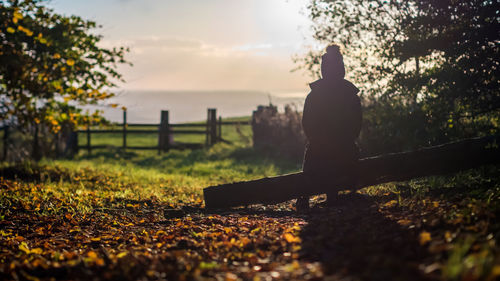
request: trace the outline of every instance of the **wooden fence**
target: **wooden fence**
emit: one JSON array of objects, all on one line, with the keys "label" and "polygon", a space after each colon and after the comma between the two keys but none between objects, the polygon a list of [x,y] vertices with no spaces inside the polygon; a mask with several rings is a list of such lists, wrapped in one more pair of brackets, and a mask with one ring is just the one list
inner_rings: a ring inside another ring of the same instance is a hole
[{"label": "wooden fence", "polygon": [[7,141],[9,137],[9,127],[10,126],[6,125],[2,127],[0,127],[0,132],[3,132],[2,141],[2,156],[0,159],[2,160],[6,160],[7,158]]},{"label": "wooden fence", "polygon": [[[158,154],[172,149],[194,149],[211,146],[218,142],[222,141],[227,142],[222,137],[222,125],[250,125],[250,122],[226,121],[222,121],[221,117],[217,118],[217,114],[216,109],[210,108],[207,111],[207,119],[206,123],[192,123],[174,124],[169,122],[169,111],[161,111],[160,124],[149,124],[127,123],[127,111],[123,110],[123,122],[115,125],[121,127],[121,129],[93,129],[88,125],[86,129],[75,131],[78,134],[86,134],[86,145],[80,145],[76,141],[76,153],[80,149],[85,149],[90,155],[93,149],[109,148],[111,145],[92,145],[92,134],[117,133],[122,133],[122,149],[139,150],[158,150]],[[127,144],[127,137],[132,134],[158,134],[158,144],[154,146],[131,146]],[[173,142],[173,136],[182,134],[197,135],[206,135],[205,143],[197,143]],[[144,130],[147,128],[157,128],[157,130]],[[79,140],[77,134],[74,139]]]}]

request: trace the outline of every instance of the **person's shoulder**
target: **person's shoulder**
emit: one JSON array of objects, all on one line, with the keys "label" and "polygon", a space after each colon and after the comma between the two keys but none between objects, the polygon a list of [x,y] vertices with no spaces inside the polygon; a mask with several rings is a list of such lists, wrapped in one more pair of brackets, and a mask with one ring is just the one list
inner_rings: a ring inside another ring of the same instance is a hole
[{"label": "person's shoulder", "polygon": [[345,79],[343,79],[343,87],[348,91],[346,92],[351,93],[355,95],[357,95],[358,94],[360,90],[352,83],[349,81]]},{"label": "person's shoulder", "polygon": [[310,90],[311,88],[311,93],[314,92],[316,92],[322,88],[324,83],[323,79],[319,79],[309,84]]}]

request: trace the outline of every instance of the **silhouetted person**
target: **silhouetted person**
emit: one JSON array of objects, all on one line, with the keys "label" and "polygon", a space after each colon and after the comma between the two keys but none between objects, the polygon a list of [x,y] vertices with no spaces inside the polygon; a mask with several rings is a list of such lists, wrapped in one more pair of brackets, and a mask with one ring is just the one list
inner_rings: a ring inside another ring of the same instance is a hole
[{"label": "silhouetted person", "polygon": [[[330,185],[340,178],[347,176],[354,179],[355,175],[355,165],[359,157],[359,151],[355,141],[360,134],[362,116],[360,98],[356,95],[359,91],[352,83],[344,79],[345,71],[343,59],[338,46],[332,45],[327,48],[326,53],[322,56],[321,69],[322,78],[310,84],[311,91],[306,99],[303,112],[302,125],[308,141],[303,164],[303,172],[309,180],[309,184]],[[309,208],[309,198],[302,197],[297,200],[297,209]],[[330,205],[338,193],[334,191],[326,196]]]}]

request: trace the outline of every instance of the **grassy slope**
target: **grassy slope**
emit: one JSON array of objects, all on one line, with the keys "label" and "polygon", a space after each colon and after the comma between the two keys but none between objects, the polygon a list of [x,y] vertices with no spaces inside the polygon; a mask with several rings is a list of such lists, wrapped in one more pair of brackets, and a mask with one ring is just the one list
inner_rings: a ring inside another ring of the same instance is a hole
[{"label": "grassy slope", "polygon": [[[435,278],[476,280],[500,277],[499,233],[500,229],[497,217],[500,212],[499,167],[489,167],[449,176],[428,178],[367,188],[362,193],[342,195],[335,207],[328,209],[323,206],[324,196],[314,198],[315,206],[312,211],[304,214],[295,213],[291,204],[287,203],[265,209],[258,207],[227,214],[199,214],[196,208],[203,206],[201,191],[205,186],[290,172],[300,169],[300,163],[267,156],[249,147],[248,126],[242,137],[234,131],[224,130],[224,137],[235,141],[233,145],[219,144],[207,150],[187,151],[173,151],[160,155],[155,152],[123,152],[109,149],[95,152],[90,157],[83,152],[74,160],[45,160],[39,165],[12,166],[4,164],[0,172],[0,247],[0,278],[43,278],[53,276],[61,278],[139,278],[156,279],[167,278],[172,280],[214,278],[229,280],[304,279],[321,278],[328,274],[335,280],[343,276],[356,280],[418,280]],[[168,210],[185,207],[183,212]],[[102,141],[115,141],[105,136]]]}]

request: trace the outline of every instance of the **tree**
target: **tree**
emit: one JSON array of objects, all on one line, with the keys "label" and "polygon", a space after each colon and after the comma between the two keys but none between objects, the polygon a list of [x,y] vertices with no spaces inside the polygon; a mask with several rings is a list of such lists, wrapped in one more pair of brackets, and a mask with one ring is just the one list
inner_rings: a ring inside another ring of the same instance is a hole
[{"label": "tree", "polygon": [[100,112],[96,111],[92,115],[84,114],[76,106],[94,104],[114,96],[110,89],[123,78],[116,70],[118,64],[127,63],[123,57],[128,50],[124,47],[108,49],[98,47],[102,37],[93,33],[98,26],[95,22],[85,20],[77,16],[68,17],[57,14],[44,6],[44,0],[0,0],[0,123],[12,123],[21,128],[34,128],[34,154],[37,159],[38,137],[40,126],[50,128],[54,133],[61,129],[62,124],[76,125],[100,120]]},{"label": "tree", "polygon": [[[497,133],[500,107],[499,76],[499,44],[500,40],[499,5],[498,1],[471,0],[467,1],[406,1],[360,0],[344,1],[312,0],[308,6],[313,23],[314,39],[323,45],[334,42],[344,47],[348,63],[350,78],[363,88],[365,109],[367,117],[363,135],[386,146],[393,147],[398,143],[406,143],[409,147],[398,147],[402,149],[425,144],[435,144],[458,138]],[[320,52],[312,50],[299,60],[305,68],[317,74]]]}]

